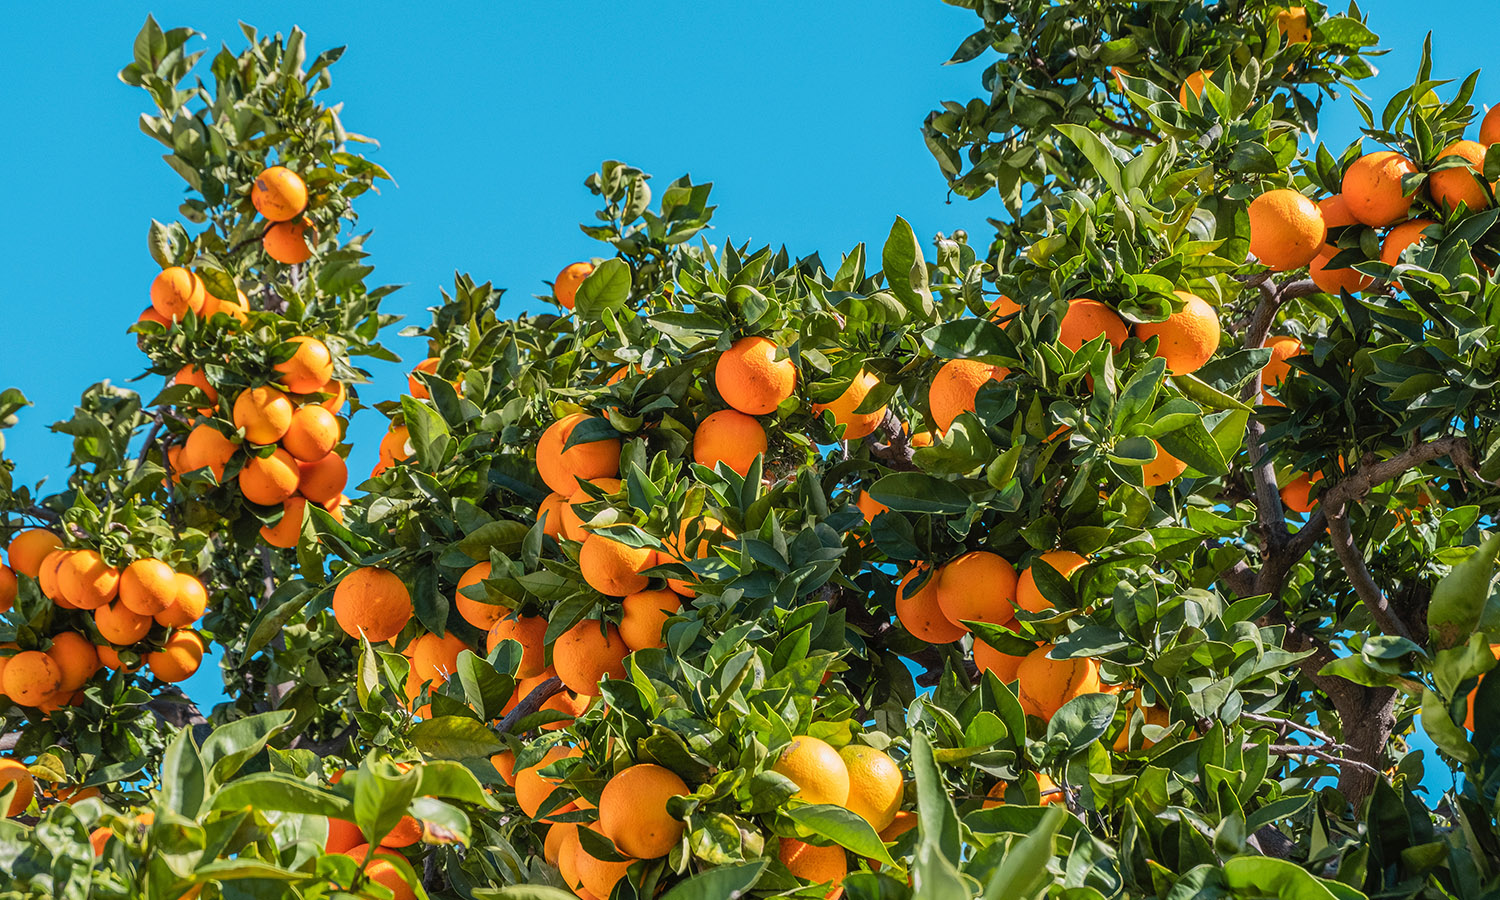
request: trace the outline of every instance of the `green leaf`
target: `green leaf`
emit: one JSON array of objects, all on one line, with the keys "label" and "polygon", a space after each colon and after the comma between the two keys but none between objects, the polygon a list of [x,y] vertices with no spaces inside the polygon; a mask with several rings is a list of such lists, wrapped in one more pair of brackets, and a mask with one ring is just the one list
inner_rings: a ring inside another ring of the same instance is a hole
[{"label": "green leaf", "polygon": [[903,472],[883,476],[868,489],[872,498],[896,511],[956,515],[967,511],[970,504],[969,495],[959,485],[919,472]]},{"label": "green leaf", "polygon": [[1099,739],[1110,727],[1117,709],[1118,697],[1112,694],[1092,693],[1078,696],[1064,704],[1048,722],[1047,731],[1047,743],[1061,742],[1066,748],[1065,755],[1071,756]]},{"label": "green leaf", "polygon": [[1170,376],[1171,382],[1185,397],[1211,409],[1224,410],[1242,410],[1253,411],[1252,407],[1214,388],[1191,374],[1179,374]]},{"label": "green leaf", "polygon": [[191,729],[183,728],[176,733],[168,744],[163,758],[161,778],[161,803],[164,808],[191,819],[196,819],[201,812],[209,792],[206,768],[192,739]]},{"label": "green leaf", "polygon": [[408,731],[407,737],[424,755],[439,759],[465,759],[490,756],[503,750],[505,746],[490,727],[475,719],[464,716],[441,716],[436,718],[419,722]]},{"label": "green leaf", "polygon": [[402,397],[401,405],[410,440],[418,460],[427,470],[439,468],[449,442],[450,434],[449,426],[433,407],[408,395]]},{"label": "green leaf", "polygon": [[[731,898],[743,897],[757,883],[770,863],[766,858],[743,863],[717,866],[683,881],[662,896],[661,900],[724,900]],[[574,900],[570,895],[565,895],[568,900]]]},{"label": "green leaf", "polygon": [[204,742],[201,755],[212,785],[222,784],[232,778],[248,760],[262,751],[269,740],[281,732],[295,717],[294,710],[278,710],[250,716],[215,729]]},{"label": "green leaf", "polygon": [[348,819],[351,814],[352,805],[349,800],[330,791],[279,772],[259,772],[244,776],[219,789],[213,797],[212,810],[252,809],[264,811],[274,811]]},{"label": "green leaf", "polygon": [[1048,864],[1054,856],[1053,842],[1067,814],[1063,808],[1053,805],[1046,813],[1037,829],[1013,844],[1004,855],[984,891],[983,900],[1021,900],[1035,896],[1041,887],[1047,872]]},{"label": "green leaf", "polygon": [[822,804],[796,807],[787,811],[787,816],[814,833],[832,840],[862,856],[890,865],[895,865],[879,836],[867,820],[857,814],[838,806]]},{"label": "green leaf", "polygon": [[1223,872],[1227,885],[1241,896],[1272,897],[1282,900],[1347,900],[1365,895],[1339,884],[1341,889],[1337,895],[1330,888],[1331,883],[1318,878],[1294,863],[1276,858],[1257,856],[1240,856],[1226,861],[1223,866]]},{"label": "green leaf", "polygon": [[958,819],[952,799],[943,782],[941,773],[935,761],[930,743],[924,732],[914,731],[912,735],[911,764],[917,787],[919,842],[919,848],[927,847],[933,855],[931,859],[944,860],[955,866],[961,850]]},{"label": "green leaf", "polygon": [[1455,566],[1434,586],[1428,611],[1428,621],[1432,645],[1438,649],[1445,649],[1462,642],[1477,628],[1490,592],[1490,586],[1494,577],[1497,554],[1500,554],[1500,531],[1487,537],[1475,553]]},{"label": "green leaf", "polygon": [[1013,362],[1018,361],[1017,350],[1010,338],[1000,327],[983,318],[965,317],[929,327],[922,334],[922,342],[929,347],[935,356],[947,359],[968,359],[978,357],[1000,357]]},{"label": "green leaf", "polygon": [[1088,128],[1074,124],[1061,124],[1053,126],[1078,148],[1088,160],[1098,175],[1115,194],[1123,194],[1120,165],[1111,151],[1115,149],[1104,139]]},{"label": "green leaf", "polygon": [[921,246],[911,226],[905,219],[897,217],[882,252],[882,262],[885,278],[891,290],[907,309],[917,317],[930,320],[934,312],[926,265]]},{"label": "green leaf", "polygon": [[579,317],[588,322],[602,322],[605,310],[623,308],[628,300],[632,283],[632,274],[629,266],[623,259],[613,258],[602,262],[580,285],[575,296],[575,310]]},{"label": "green leaf", "polygon": [[1223,454],[1222,449],[1200,420],[1160,436],[1157,441],[1165,451],[1191,468],[1211,477],[1219,477],[1228,473],[1229,459]]},{"label": "green leaf", "polygon": [[1421,718],[1424,730],[1439,749],[1462,762],[1471,765],[1479,761],[1479,755],[1476,749],[1469,741],[1464,729],[1453,721],[1447,706],[1439,695],[1430,688],[1424,687],[1421,705]]}]

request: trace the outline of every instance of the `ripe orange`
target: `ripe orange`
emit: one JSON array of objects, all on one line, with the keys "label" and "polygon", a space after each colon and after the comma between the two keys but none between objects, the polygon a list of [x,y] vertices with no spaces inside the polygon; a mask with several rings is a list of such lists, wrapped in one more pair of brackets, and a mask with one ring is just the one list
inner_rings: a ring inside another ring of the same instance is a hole
[{"label": "ripe orange", "polygon": [[1331,229],[1359,224],[1358,220],[1353,215],[1349,208],[1346,198],[1340,193],[1320,199],[1317,204],[1327,229]]},{"label": "ripe orange", "polygon": [[586,278],[594,271],[594,266],[589,262],[581,261],[570,264],[560,271],[554,282],[554,297],[564,308],[571,310],[575,307],[576,292]]},{"label": "ripe orange", "polygon": [[157,275],[152,284],[150,293],[152,307],[164,320],[183,319],[190,312],[197,314],[203,307],[205,294],[203,283],[195,274],[184,268],[174,266],[165,269]]},{"label": "ripe orange", "polygon": [[541,478],[554,491],[569,497],[577,488],[577,479],[616,476],[619,471],[620,439],[614,438],[577,444],[564,451],[565,446],[574,429],[591,417],[581,413],[575,413],[557,420],[543,432],[536,449],[536,463]]},{"label": "ripe orange", "polygon": [[791,396],[796,386],[796,368],[790,358],[775,359],[780,347],[764,336],[741,337],[719,356],[715,366],[714,379],[716,389],[730,407],[748,415],[761,415],[770,413]]},{"label": "ripe orange", "polygon": [[[574,507],[594,502],[594,496],[584,489],[581,484],[569,495],[567,505],[563,506],[561,512],[562,536],[567,539],[582,542],[589,533],[584,527],[584,520]],[[614,494],[622,491],[622,482],[617,478],[596,478],[588,480],[591,485],[601,490],[606,494]]]},{"label": "ripe orange", "polygon": [[349,849],[344,854],[362,862],[369,860],[364,867],[364,876],[367,880],[383,887],[391,893],[393,900],[416,900],[416,893],[408,883],[404,874],[391,860],[397,858],[396,854],[388,850],[381,850],[374,853],[372,858],[371,848],[365,843]]},{"label": "ripe orange", "polygon": [[470,624],[481,630],[489,630],[508,610],[502,606],[472,599],[463,592],[491,576],[491,564],[487,561],[482,561],[473,565],[463,573],[456,585],[454,597],[454,604],[461,617]]},{"label": "ripe orange", "polygon": [[855,503],[867,523],[872,523],[879,514],[890,511],[888,506],[875,500],[867,491],[862,490],[857,492]]},{"label": "ripe orange", "polygon": [[517,705],[543,683],[556,675],[555,668],[548,666],[536,676],[519,678],[508,701],[501,711],[501,715],[506,715],[513,711]]},{"label": "ripe orange", "polygon": [[1017,582],[1017,576],[1012,564],[993,552],[971,550],[944,565],[937,576],[937,600],[939,608],[950,623],[967,631],[962,621],[981,621],[1002,626],[1014,619]]},{"label": "ripe orange", "polygon": [[300,176],[284,166],[273,166],[262,171],[253,182],[250,195],[253,205],[262,216],[273,222],[287,221],[302,213],[306,206],[308,197],[306,184]]},{"label": "ripe orange", "polygon": [[121,670],[132,673],[140,669],[142,662],[137,662],[131,665],[126,665],[122,660],[118,652],[114,647],[107,645],[101,645],[95,648],[101,664],[109,669],[117,671]]},{"label": "ripe orange", "polygon": [[935,573],[916,591],[908,593],[907,587],[921,572],[921,567],[915,567],[905,575],[896,591],[895,608],[898,621],[913,635],[932,644],[944,644],[959,640],[967,633],[967,629],[950,621],[938,604],[937,591],[940,573]]},{"label": "ripe orange", "polygon": [[1183,106],[1187,105],[1187,95],[1190,90],[1193,95],[1201,98],[1208,80],[1212,76],[1214,69],[1196,71],[1188,75],[1179,89],[1179,101]]},{"label": "ripe orange", "polygon": [[1338,247],[1326,243],[1309,266],[1309,276],[1321,291],[1338,296],[1343,290],[1351,294],[1356,294],[1368,288],[1373,282],[1372,278],[1348,267],[1329,269],[1328,264],[1339,251]]},{"label": "ripe orange", "polygon": [[[510,748],[490,756],[490,761],[505,784],[513,787],[515,782],[515,765],[516,759],[515,754]],[[549,857],[549,862],[555,862],[554,858]]]},{"label": "ripe orange", "polygon": [[1060,550],[1053,550],[1040,555],[1019,577],[1016,588],[1016,605],[1021,609],[1034,613],[1041,613],[1054,608],[1053,604],[1046,599],[1036,585],[1033,574],[1033,568],[1037,565],[1047,565],[1065,579],[1069,579],[1079,569],[1087,565],[1087,559],[1072,551]]},{"label": "ripe orange", "polygon": [[671,590],[655,589],[632,593],[622,599],[623,612],[619,628],[621,638],[632,652],[650,647],[666,647],[663,632],[667,620],[681,609],[681,598]]},{"label": "ripe orange", "polygon": [[934,439],[933,433],[929,431],[924,431],[911,434],[908,444],[913,448],[933,447]]},{"label": "ripe orange", "polygon": [[357,638],[362,635],[372,642],[389,640],[399,634],[413,615],[412,601],[407,587],[395,573],[381,568],[365,567],[351,570],[341,580],[335,590],[332,606],[337,623],[349,636]]},{"label": "ripe orange", "polygon": [[550,825],[544,839],[543,857],[550,864],[556,866],[559,861],[559,854],[564,840],[570,837],[574,843],[579,842],[576,833],[579,826],[578,823],[568,822],[559,822]]},{"label": "ripe orange", "polygon": [[[174,375],[171,381],[172,385],[187,385],[199,388],[207,395],[209,404],[217,404],[219,395],[215,388],[210,384],[203,370],[190,364],[183,367]],[[196,410],[203,415],[212,415],[214,411],[213,405],[208,407],[200,407]]]},{"label": "ripe orange", "polygon": [[169,627],[180,628],[189,626],[202,617],[207,607],[207,593],[202,581],[194,575],[187,573],[177,573],[175,577],[177,592],[172,604],[154,616],[157,623]]},{"label": "ripe orange", "polygon": [[295,336],[287,342],[298,345],[291,357],[276,364],[273,369],[279,373],[279,381],[291,393],[309,393],[317,391],[333,377],[333,361],[328,347],[320,340],[307,336]]},{"label": "ripe orange", "polygon": [[52,645],[46,652],[57,666],[60,674],[60,691],[70,693],[83,687],[100,667],[99,657],[94,644],[85,636],[76,632],[66,631],[52,636]]},{"label": "ripe orange", "polygon": [[180,466],[183,473],[191,472],[206,468],[212,472],[216,480],[222,483],[225,467],[239,446],[208,423],[201,423],[193,428],[184,443],[180,457]]},{"label": "ripe orange", "polygon": [[1487,147],[1500,141],[1500,111],[1500,104],[1488,110],[1482,120],[1480,128],[1480,143]]},{"label": "ripe orange", "polygon": [[295,409],[285,394],[269,385],[243,390],[235,400],[232,413],[232,420],[237,429],[243,429],[246,440],[254,444],[267,445],[278,442],[289,429]]},{"label": "ripe orange", "polygon": [[1023,708],[1028,714],[1048,720],[1068,701],[1083,694],[1100,692],[1101,686],[1098,674],[1098,664],[1092,658],[1052,659],[1047,656],[1053,648],[1051,644],[1044,644],[1028,655],[1021,663],[1017,671],[1018,696]]},{"label": "ripe orange", "polygon": [[153,616],[171,604],[177,595],[176,573],[163,561],[151,557],[132,562],[121,575],[119,586],[120,601],[129,609],[139,614]]},{"label": "ripe orange", "polygon": [[0,760],[0,792],[14,783],[15,789],[6,812],[6,818],[14,818],[26,810],[35,795],[35,782],[26,766],[17,760],[6,758]]},{"label": "ripe orange", "polygon": [[306,512],[307,500],[300,496],[291,496],[282,505],[283,511],[281,519],[275,525],[263,525],[259,530],[261,537],[269,545],[284,549],[289,549],[298,546]]},{"label": "ripe orange", "polygon": [[39,528],[32,528],[17,532],[12,538],[7,548],[7,555],[10,567],[17,573],[36,578],[43,559],[50,553],[63,547],[61,538],[51,531]]},{"label": "ripe orange", "polygon": [[851,787],[844,807],[867,820],[878,833],[891,824],[902,802],[904,780],[898,765],[884,752],[865,745],[848,744],[838,752],[847,767]]},{"label": "ripe orange", "polygon": [[200,315],[206,320],[210,320],[219,313],[223,313],[231,319],[242,325],[248,324],[248,300],[242,291],[236,290],[237,298],[231,299],[218,297],[211,293],[206,293],[204,305]]},{"label": "ripe orange", "polygon": [[378,450],[382,462],[388,464],[406,460],[413,455],[414,449],[410,442],[409,429],[403,425],[393,425],[381,440]]},{"label": "ripe orange", "polygon": [[432,633],[423,634],[413,641],[410,650],[413,677],[420,683],[431,681],[436,685],[446,681],[455,673],[459,656],[465,650],[470,648],[451,631],[440,637]]},{"label": "ripe orange", "polygon": [[795,783],[799,789],[793,796],[810,804],[829,804],[844,806],[848,800],[850,789],[850,777],[846,763],[834,748],[820,739],[808,736],[797,736],[781,751],[771,769]]},{"label": "ripe orange", "polygon": [[843,894],[842,882],[848,874],[847,856],[843,848],[836,844],[817,846],[791,838],[780,838],[778,850],[778,858],[794,876],[814,885],[831,884],[824,900],[838,900]]},{"label": "ripe orange", "polygon": [[19,592],[19,584],[13,570],[7,566],[0,564],[0,613],[6,612],[12,609]]},{"label": "ripe orange", "polygon": [[1292,375],[1292,370],[1287,360],[1302,353],[1302,345],[1298,339],[1288,336],[1272,336],[1267,339],[1263,346],[1272,350],[1272,356],[1262,370],[1262,402],[1271,406],[1283,406],[1283,402],[1270,394],[1267,389],[1279,386]]},{"label": "ripe orange", "polygon": [[91,549],[74,551],[59,564],[56,577],[59,591],[74,607],[82,609],[95,609],[109,602],[117,595],[120,577],[119,571],[106,563],[97,552]]},{"label": "ripe orange", "polygon": [[685,829],[685,823],[668,815],[666,807],[670,797],[688,795],[690,791],[687,785],[677,774],[661,766],[652,764],[637,764],[627,768],[612,777],[604,787],[599,804],[599,823],[604,834],[611,839],[622,854],[644,859],[654,859],[665,855],[679,843]]},{"label": "ripe orange", "polygon": [[1352,163],[1343,176],[1341,190],[1351,214],[1361,223],[1377,227],[1392,225],[1406,218],[1413,201],[1412,197],[1405,194],[1402,185],[1403,177],[1417,174],[1417,168],[1411,160],[1393,151],[1377,151],[1361,156]]},{"label": "ripe orange", "polygon": [[540,770],[544,769],[561,760],[581,756],[581,751],[575,747],[566,748],[559,746],[553,746],[546,751],[542,759],[532,766],[518,770],[515,776],[515,790],[517,803],[528,818],[536,819],[537,814],[562,782],[562,778],[546,778],[539,774]]},{"label": "ripe orange", "polygon": [[[1023,311],[1025,307],[1007,296],[1001,295],[989,304],[990,320],[997,320],[1006,319]],[[1005,325],[1009,324],[1008,320]]]},{"label": "ripe orange", "polygon": [[1311,42],[1311,28],[1309,23],[1307,9],[1303,6],[1293,6],[1276,12],[1275,23],[1285,45]]},{"label": "ripe orange", "polygon": [[51,656],[41,651],[22,651],[9,658],[0,674],[0,688],[6,696],[22,706],[37,707],[44,701],[61,690],[61,670]]},{"label": "ripe orange", "polygon": [[550,537],[556,538],[561,534],[562,528],[563,508],[567,501],[567,497],[560,493],[554,491],[542,500],[537,512],[537,520],[543,522],[543,533]]},{"label": "ripe orange", "polygon": [[325,843],[325,852],[332,854],[346,854],[355,848],[365,844],[365,839],[357,826],[346,820],[334,818],[328,818],[328,836]]},{"label": "ripe orange", "polygon": [[347,402],[347,387],[341,382],[331,379],[319,387],[314,393],[329,395],[324,399],[317,403],[336,415],[340,413]]},{"label": "ripe orange", "polygon": [[288,221],[272,224],[262,237],[263,248],[269,257],[286,265],[300,264],[311,258],[312,250],[309,241],[315,244],[318,239],[317,229],[304,221]]},{"label": "ripe orange", "polygon": [[[168,330],[172,327],[172,321],[164,317],[152,306],[148,305],[140,313],[137,320],[137,324],[149,322],[153,322],[161,325]],[[144,336],[137,339],[142,340]]]},{"label": "ripe orange", "polygon": [[613,624],[602,625],[598,619],[584,619],[559,636],[552,646],[553,662],[557,675],[568,688],[578,694],[591,697],[599,694],[598,682],[603,679],[623,679],[627,676],[623,661],[630,651]]},{"label": "ripe orange", "polygon": [[281,439],[282,446],[294,457],[300,461],[308,462],[320,460],[329,454],[338,443],[340,436],[339,422],[333,413],[318,405],[304,405],[294,412],[286,432]]},{"label": "ripe orange", "polygon": [[1186,470],[1186,463],[1174,457],[1162,448],[1160,444],[1153,441],[1156,447],[1156,458],[1142,467],[1143,482],[1145,487],[1152,488],[1166,484],[1176,479]]},{"label": "ripe orange", "polygon": [[881,381],[875,373],[863,370],[852,379],[847,388],[832,402],[825,404],[813,404],[812,411],[815,416],[820,416],[824,410],[832,411],[836,425],[845,425],[844,440],[859,440],[873,433],[884,419],[887,407],[883,405],[876,410],[866,413],[857,413],[858,409],[868,395]]},{"label": "ripe orange", "polygon": [[1120,350],[1128,336],[1127,325],[1114,310],[1104,304],[1092,299],[1079,298],[1069,301],[1069,307],[1061,322],[1059,341],[1075,353],[1087,342],[1103,334],[1116,352]]},{"label": "ripe orange", "polygon": [[238,475],[238,485],[244,498],[254,504],[268,506],[280,504],[296,493],[300,479],[300,470],[295,459],[283,449],[277,448],[271,455],[263,457],[253,456],[248,459]]},{"label": "ripe orange", "polygon": [[520,616],[513,613],[504,618],[497,620],[489,630],[487,637],[487,651],[492,652],[503,640],[515,640],[521,645],[523,652],[517,673],[518,678],[532,678],[542,674],[545,666],[545,636],[547,620],[539,616]]},{"label": "ripe orange", "polygon": [[1281,488],[1279,492],[1284,506],[1287,510],[1303,514],[1310,513],[1317,504],[1317,500],[1311,497],[1313,486],[1322,478],[1321,473],[1317,473],[1311,476],[1305,473],[1299,473]]},{"label": "ripe orange", "polygon": [[569,889],[582,900],[588,897],[599,900],[583,887],[577,873],[577,861],[581,854],[581,843],[578,837],[578,828],[576,827],[560,835],[557,850],[557,867],[562,878]]},{"label": "ripe orange", "polygon": [[900,811],[896,815],[891,825],[880,831],[878,835],[883,843],[893,843],[903,835],[916,828],[919,823],[917,812],[911,811]]},{"label": "ripe orange", "polygon": [[990,381],[1002,381],[1009,373],[1009,369],[975,360],[953,359],[944,363],[935,376],[929,389],[929,402],[935,427],[941,433],[946,431],[961,413],[975,411],[978,388]]},{"label": "ripe orange", "polygon": [[408,392],[413,398],[423,400],[430,399],[430,392],[424,382],[416,377],[416,373],[436,374],[440,362],[438,358],[433,357],[425,359],[414,367],[413,373],[408,375]]},{"label": "ripe orange", "polygon": [[1002,682],[1011,683],[1016,681],[1020,664],[1026,658],[1002,653],[983,641],[976,638],[973,649],[974,660],[980,671],[994,673]]},{"label": "ripe orange", "polygon": [[646,589],[650,579],[641,573],[657,564],[656,553],[650,548],[630,546],[601,534],[590,534],[583,543],[579,553],[578,564],[585,581],[598,592],[612,596],[624,596]]},{"label": "ripe orange", "polygon": [[1491,200],[1483,181],[1484,162],[1486,150],[1485,145],[1471,140],[1460,140],[1446,146],[1439,152],[1436,162],[1441,162],[1446,158],[1455,156],[1466,160],[1470,166],[1449,168],[1430,173],[1426,182],[1433,202],[1437,207],[1446,211],[1456,210],[1461,202],[1472,213],[1488,207]]},{"label": "ripe orange", "polygon": [[1325,243],[1327,228],[1318,206],[1298,191],[1287,189],[1274,189],[1257,196],[1250,204],[1248,210],[1251,231],[1250,252],[1262,263],[1274,271],[1285,271],[1305,266],[1314,258]]},{"label": "ripe orange", "polygon": [[1138,339],[1145,341],[1152,337],[1160,339],[1155,355],[1166,360],[1168,373],[1182,374],[1195,372],[1212,357],[1218,347],[1221,331],[1216,310],[1200,297],[1185,291],[1175,291],[1176,296],[1182,301],[1182,306],[1161,323],[1143,323],[1136,326],[1135,332]]},{"label": "ripe orange", "polygon": [[336,452],[331,452],[315,461],[298,461],[298,490],[303,496],[328,508],[330,513],[335,513],[336,502],[341,495],[348,481],[347,462]]},{"label": "ripe orange", "polygon": [[746,475],[755,458],[768,452],[768,443],[764,429],[755,417],[730,409],[717,411],[704,418],[695,431],[693,442],[693,455],[695,463],[714,469],[721,462],[740,475]]},{"label": "ripe orange", "polygon": [[112,644],[119,645],[130,645],[142,639],[150,629],[153,622],[152,617],[136,613],[117,601],[99,607],[94,610],[95,623],[101,636]]},{"label": "ripe orange", "polygon": [[77,609],[63,595],[58,585],[57,578],[57,572],[61,565],[74,551],[62,549],[58,549],[47,554],[40,565],[37,577],[38,585],[43,595],[52,600],[58,606],[68,609]]},{"label": "ripe orange", "polygon": [[[680,522],[677,534],[664,540],[670,550],[663,559],[659,553],[658,562],[675,562],[684,563],[694,559],[707,559],[714,545],[735,538],[734,532],[714,517],[705,515],[691,521],[685,520]],[[692,584],[677,578],[667,578],[668,587],[678,594],[690,597],[697,595]]]},{"label": "ripe orange", "polygon": [[1430,220],[1414,219],[1402,223],[1391,229],[1382,243],[1380,257],[1382,262],[1393,266],[1399,263],[1402,254],[1408,247],[1425,242],[1428,238],[1423,233],[1427,228],[1438,224]]},{"label": "ripe orange", "polygon": [[[1065,800],[1064,792],[1059,789],[1050,777],[1043,773],[1035,772],[1033,773],[1039,792],[1038,806],[1045,806]],[[992,786],[987,793],[987,798],[982,804],[982,808],[989,809],[1005,805],[1005,796],[1009,787],[1007,782],[1001,781]]]},{"label": "ripe orange", "polygon": [[200,667],[205,649],[202,639],[195,631],[179,630],[171,634],[160,649],[146,654],[145,661],[157,679],[165,683],[176,683],[191,677]]},{"label": "ripe orange", "polygon": [[[610,861],[599,860],[590,855],[580,842],[580,846],[575,856],[575,869],[577,877],[584,890],[580,895],[586,893],[598,898],[606,898],[611,896],[617,883],[626,877],[627,871],[634,860]],[[589,830],[602,835],[603,831],[599,823],[592,823],[586,826]]]},{"label": "ripe orange", "polygon": [[1138,734],[1133,741],[1130,732],[1131,721],[1136,710],[1140,710],[1143,716],[1143,724],[1157,726],[1165,728],[1170,726],[1170,715],[1168,710],[1153,706],[1143,706],[1140,701],[1139,692],[1125,705],[1126,723],[1113,743],[1113,749],[1118,752],[1145,749],[1154,745],[1155,741]]}]

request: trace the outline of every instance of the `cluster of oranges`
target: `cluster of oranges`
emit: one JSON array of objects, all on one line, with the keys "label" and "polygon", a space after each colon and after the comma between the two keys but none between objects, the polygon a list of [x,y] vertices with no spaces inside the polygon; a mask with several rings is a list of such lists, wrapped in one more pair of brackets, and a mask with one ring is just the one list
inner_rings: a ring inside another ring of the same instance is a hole
[{"label": "cluster of oranges", "polygon": [[[43,529],[26,529],[14,535],[7,549],[9,563],[0,579],[7,587],[0,599],[0,610],[8,610],[14,602],[17,575],[35,579],[42,594],[62,612],[51,620],[56,629],[41,648],[23,650],[12,643],[4,647],[14,653],[0,657],[0,693],[20,706],[37,709],[44,713],[80,699],[80,691],[101,667],[134,672],[143,662],[160,682],[174,683],[190,677],[200,666],[206,645],[192,626],[205,613],[208,597],[202,581],[192,574],[177,572],[165,562],[151,557],[137,558],[120,567],[112,566],[93,548],[65,548],[59,535]],[[131,663],[121,657],[122,651],[133,654],[139,661]]]},{"label": "cluster of oranges", "polygon": [[272,166],[261,172],[252,184],[251,199],[257,211],[271,223],[263,234],[262,244],[267,255],[279,262],[290,265],[306,262],[312,255],[310,244],[317,242],[316,227],[300,218],[309,203],[307,186],[301,177],[284,166]]}]

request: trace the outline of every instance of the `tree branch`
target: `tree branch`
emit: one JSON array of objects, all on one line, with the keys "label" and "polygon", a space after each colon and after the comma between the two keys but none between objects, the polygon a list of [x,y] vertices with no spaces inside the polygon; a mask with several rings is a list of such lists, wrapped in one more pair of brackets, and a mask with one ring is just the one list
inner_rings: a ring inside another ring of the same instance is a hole
[{"label": "tree branch", "polygon": [[1242,711],[1241,717],[1250,720],[1275,726],[1283,738],[1289,729],[1299,731],[1336,749],[1343,750],[1348,748],[1322,731],[1295,721]]},{"label": "tree branch", "polygon": [[871,442],[871,456],[893,470],[900,471],[914,471],[916,467],[913,461],[913,449],[910,445],[910,439],[904,429],[902,421],[894,412],[888,410],[880,426],[879,430],[884,438],[883,442]]},{"label": "tree branch", "polygon": [[563,684],[559,677],[553,676],[540,684],[518,702],[516,706],[497,723],[496,730],[499,734],[506,734],[511,732],[518,722],[539,710],[546,701],[563,690]]},{"label": "tree branch", "polygon": [[1328,530],[1333,550],[1344,566],[1346,573],[1356,592],[1370,613],[1372,618],[1383,633],[1411,639],[1412,635],[1403,622],[1395,616],[1384,592],[1375,582],[1362,553],[1356,546],[1347,518],[1347,508],[1342,504],[1328,514]]},{"label": "tree branch", "polygon": [[[1378,775],[1380,770],[1366,763],[1339,755],[1315,745],[1288,744],[1290,745],[1267,745],[1267,749],[1271,754],[1285,757],[1300,756],[1311,756],[1341,766],[1345,765]],[[1251,749],[1259,745],[1253,744],[1247,744],[1245,749]]]},{"label": "tree branch", "polygon": [[337,734],[323,741],[316,741],[304,740],[305,735],[300,734],[290,742],[289,749],[303,749],[312,751],[316,755],[321,757],[330,755],[341,750],[343,746],[358,729],[358,723],[352,718],[349,723]]}]

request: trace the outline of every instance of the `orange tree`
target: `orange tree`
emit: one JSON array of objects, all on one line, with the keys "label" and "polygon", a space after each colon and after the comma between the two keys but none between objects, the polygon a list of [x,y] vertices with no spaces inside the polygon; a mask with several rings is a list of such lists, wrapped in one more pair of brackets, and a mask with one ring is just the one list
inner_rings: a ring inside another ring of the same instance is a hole
[{"label": "orange tree", "polygon": [[[308,60],[303,34],[257,36],[201,65],[189,30],[144,26],[123,76],[157,106],[141,123],[190,188],[178,222],[149,229],[158,275],[133,335],[168,388],[151,402],[106,384],[89,389],[61,431],[75,437],[67,489],[45,497],[0,473],[7,555],[0,573],[1,811],[6,897],[724,898],[1490,897],[1500,888],[1500,692],[1490,680],[1496,509],[1495,196],[1500,114],[1475,124],[1474,79],[1434,81],[1426,53],[1412,86],[1374,107],[1355,90],[1378,43],[1357,14],[1258,2],[966,2],[982,21],[953,58],[989,57],[980,98],[933,111],[923,133],[952,191],[993,205],[995,236],[981,252],[960,232],[925,246],[899,217],[876,255],[861,244],[833,263],[706,239],[711,187],[682,178],[654,192],[644,171],[608,161],[586,182],[603,206],[585,232],[606,246],[554,277],[548,312],[501,319],[501,289],[460,274],[431,312],[405,396],[362,405],[358,357],[391,358],[353,203],[385,176],[323,100],[337,49]],[[344,418],[366,408],[390,420],[374,472],[348,479]],[[1321,103],[1347,95],[1365,119],[1364,138],[1341,151],[1312,143]],[[220,648],[227,702],[203,711],[174,686],[197,670],[210,643]],[[0,422],[27,406],[13,389],[0,395]]]}]

